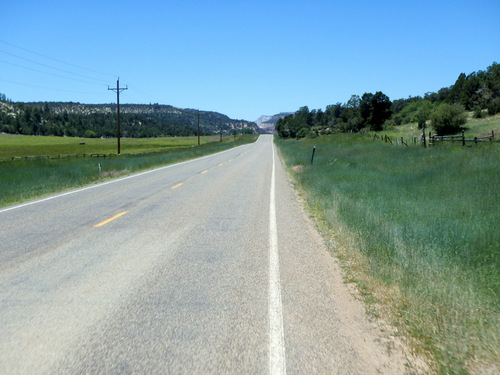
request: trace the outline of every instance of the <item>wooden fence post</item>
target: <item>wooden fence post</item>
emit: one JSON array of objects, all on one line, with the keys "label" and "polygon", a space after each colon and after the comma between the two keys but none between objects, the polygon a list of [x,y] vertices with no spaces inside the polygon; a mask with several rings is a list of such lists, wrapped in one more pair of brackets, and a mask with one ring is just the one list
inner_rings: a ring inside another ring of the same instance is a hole
[{"label": "wooden fence post", "polygon": [[422,139],[423,147],[425,148],[427,147],[426,142],[425,123],[422,128]]}]

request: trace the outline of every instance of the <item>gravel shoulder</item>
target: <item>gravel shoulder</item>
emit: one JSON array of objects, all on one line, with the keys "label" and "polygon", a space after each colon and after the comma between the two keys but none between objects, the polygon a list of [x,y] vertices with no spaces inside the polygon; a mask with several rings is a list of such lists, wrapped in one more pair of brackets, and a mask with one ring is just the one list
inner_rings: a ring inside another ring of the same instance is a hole
[{"label": "gravel shoulder", "polygon": [[307,214],[303,203],[293,188],[284,166],[280,160],[277,167],[277,211],[279,227],[281,275],[287,356],[287,373],[372,374],[404,374],[429,373],[423,360],[413,356],[409,347],[395,335],[393,329],[384,322],[368,315],[354,285],[345,283],[344,272],[337,261],[328,250],[312,219]]}]

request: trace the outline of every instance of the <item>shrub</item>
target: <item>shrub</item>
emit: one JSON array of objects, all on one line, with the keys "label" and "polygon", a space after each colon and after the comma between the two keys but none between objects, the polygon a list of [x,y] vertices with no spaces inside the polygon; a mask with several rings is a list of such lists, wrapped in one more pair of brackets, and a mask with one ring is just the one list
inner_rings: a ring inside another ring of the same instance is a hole
[{"label": "shrub", "polygon": [[297,132],[296,137],[297,139],[303,138],[307,136],[311,133],[311,130],[308,128],[302,128]]},{"label": "shrub", "polygon": [[83,135],[84,138],[96,138],[97,136],[95,132],[91,130],[86,130]]},{"label": "shrub", "polygon": [[307,138],[313,139],[318,137],[318,136],[317,132],[313,131],[311,131],[307,134]]},{"label": "shrub", "polygon": [[494,115],[498,113],[500,113],[500,97],[497,97],[489,103],[487,107],[488,111],[488,115]]},{"label": "shrub", "polygon": [[483,118],[484,116],[484,114],[481,108],[482,107],[477,106],[474,108],[473,117],[476,118]]},{"label": "shrub", "polygon": [[442,135],[453,134],[461,130],[462,126],[467,122],[467,115],[462,105],[456,104],[452,104],[442,103],[431,115],[431,124],[434,129],[438,135]]}]

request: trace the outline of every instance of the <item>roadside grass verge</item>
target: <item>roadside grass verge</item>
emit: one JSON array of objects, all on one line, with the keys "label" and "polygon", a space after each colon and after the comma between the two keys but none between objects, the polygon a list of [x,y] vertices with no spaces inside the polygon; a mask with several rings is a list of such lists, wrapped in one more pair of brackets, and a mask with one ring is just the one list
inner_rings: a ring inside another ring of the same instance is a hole
[{"label": "roadside grass verge", "polygon": [[[140,154],[123,154],[119,156],[87,158],[64,158],[58,159],[36,158],[0,161],[0,207],[36,198],[56,192],[78,187],[108,179],[160,166],[187,160],[218,152],[247,143],[255,142],[259,135],[244,135],[236,139],[232,137],[224,142],[213,142],[195,146],[172,148],[159,152],[144,152]],[[190,142],[197,142],[196,137],[191,137]],[[143,149],[156,151],[156,147]],[[36,137],[43,141],[43,137]],[[73,145],[76,139],[72,139]]]},{"label": "roadside grass verge", "polygon": [[[355,282],[369,309],[376,314],[383,314],[411,344],[415,351],[427,355],[438,374],[499,373],[500,369],[500,219],[500,146],[496,144],[483,144],[472,147],[445,145],[428,149],[417,147],[395,147],[363,136],[340,134],[298,141],[276,139],[276,143],[296,183],[332,250],[346,270],[346,282]],[[316,146],[314,164],[310,166],[312,146]]]}]

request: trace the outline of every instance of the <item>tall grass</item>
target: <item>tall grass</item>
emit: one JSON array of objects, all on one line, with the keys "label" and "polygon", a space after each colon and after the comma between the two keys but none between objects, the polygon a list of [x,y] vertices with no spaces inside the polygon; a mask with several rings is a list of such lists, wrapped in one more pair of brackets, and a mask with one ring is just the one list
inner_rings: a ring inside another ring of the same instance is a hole
[{"label": "tall grass", "polygon": [[125,154],[103,158],[88,157],[84,158],[65,158],[57,159],[35,158],[16,160],[9,160],[0,162],[0,207],[71,188],[77,187],[117,176],[178,162],[225,150],[242,144],[255,141],[258,135],[245,135],[233,141],[207,143],[197,147],[171,149],[161,152],[137,154]]},{"label": "tall grass", "polygon": [[[354,234],[357,247],[363,256],[364,272],[372,278],[373,288],[379,283],[389,290],[397,290],[397,297],[391,296],[393,319],[408,336],[415,340],[415,348],[433,355],[437,371],[444,374],[474,373],[487,370],[495,372],[499,370],[500,352],[500,145],[482,144],[475,147],[445,146],[426,149],[418,147],[394,147],[354,135],[336,135],[312,140],[294,141],[276,141],[289,167],[302,165],[293,169],[295,179],[305,192],[309,204],[328,226],[344,225]],[[317,147],[313,166],[309,165],[313,143]],[[375,295],[383,292],[375,290]]]}]

